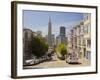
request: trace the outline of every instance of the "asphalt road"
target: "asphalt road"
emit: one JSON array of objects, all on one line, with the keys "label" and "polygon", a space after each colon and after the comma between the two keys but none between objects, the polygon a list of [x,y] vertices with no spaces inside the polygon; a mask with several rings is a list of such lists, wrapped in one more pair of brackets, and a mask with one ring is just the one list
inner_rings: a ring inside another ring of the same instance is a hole
[{"label": "asphalt road", "polygon": [[52,56],[53,59],[50,61],[46,61],[42,63],[40,63],[36,65],[29,66],[25,66],[22,68],[27,69],[37,69],[41,68],[39,69],[46,68],[51,68],[64,67],[71,67],[84,66],[89,66],[90,64],[90,62],[84,59],[80,59],[79,62],[79,64],[69,64],[65,62],[67,61],[63,60],[59,60],[56,55]]}]

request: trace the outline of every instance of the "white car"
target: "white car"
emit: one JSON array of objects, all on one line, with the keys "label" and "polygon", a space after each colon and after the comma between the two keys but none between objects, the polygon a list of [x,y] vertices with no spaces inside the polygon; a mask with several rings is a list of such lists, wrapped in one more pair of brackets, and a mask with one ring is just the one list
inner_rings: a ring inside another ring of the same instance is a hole
[{"label": "white car", "polygon": [[66,58],[66,62],[70,64],[71,63],[78,63],[78,55],[77,54],[73,52],[74,53],[69,53]]},{"label": "white car", "polygon": [[29,60],[27,60],[25,61],[27,65],[28,65],[32,64],[33,60],[31,59]]}]

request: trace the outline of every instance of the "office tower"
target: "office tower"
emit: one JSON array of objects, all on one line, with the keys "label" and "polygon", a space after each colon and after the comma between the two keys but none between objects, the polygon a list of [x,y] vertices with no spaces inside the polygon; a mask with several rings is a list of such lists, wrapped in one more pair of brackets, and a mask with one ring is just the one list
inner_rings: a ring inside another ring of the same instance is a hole
[{"label": "office tower", "polygon": [[49,47],[52,47],[52,27],[51,18],[49,17],[48,30],[48,43]]},{"label": "office tower", "polygon": [[60,28],[60,36],[65,36],[66,34],[65,28],[66,27],[62,26]]},{"label": "office tower", "polygon": [[61,26],[60,29],[60,33],[56,38],[56,44],[57,46],[62,43],[66,45],[67,43],[66,30],[67,29],[63,26]]}]

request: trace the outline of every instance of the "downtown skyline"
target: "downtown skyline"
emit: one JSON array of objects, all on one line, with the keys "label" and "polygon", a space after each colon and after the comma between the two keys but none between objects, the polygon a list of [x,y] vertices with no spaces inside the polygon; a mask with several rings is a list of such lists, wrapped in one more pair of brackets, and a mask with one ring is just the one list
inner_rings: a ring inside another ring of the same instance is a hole
[{"label": "downtown skyline", "polygon": [[41,31],[43,36],[46,36],[48,33],[48,28],[49,16],[51,18],[52,30],[52,34],[55,34],[53,35],[58,36],[59,35],[60,27],[63,26],[66,28],[66,31],[68,35],[68,30],[69,30],[75,25],[81,21],[83,20],[83,13],[79,13],[67,12],[58,12],[44,11],[36,11],[24,10],[23,13],[23,28],[28,28],[36,32],[39,31]]}]

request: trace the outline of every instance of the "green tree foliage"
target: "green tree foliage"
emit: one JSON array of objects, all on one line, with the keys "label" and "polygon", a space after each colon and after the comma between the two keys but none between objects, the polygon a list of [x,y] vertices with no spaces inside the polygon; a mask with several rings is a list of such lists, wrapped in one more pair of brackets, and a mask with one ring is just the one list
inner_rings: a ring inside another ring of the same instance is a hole
[{"label": "green tree foliage", "polygon": [[38,57],[40,57],[44,55],[45,55],[48,50],[48,46],[45,41],[44,38],[38,36],[34,36],[36,37],[33,37],[32,44],[32,53]]},{"label": "green tree foliage", "polygon": [[65,44],[60,44],[57,49],[57,50],[63,57],[66,53],[67,55],[67,49]]}]

